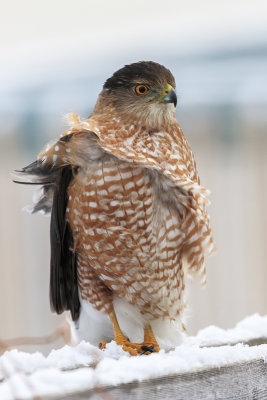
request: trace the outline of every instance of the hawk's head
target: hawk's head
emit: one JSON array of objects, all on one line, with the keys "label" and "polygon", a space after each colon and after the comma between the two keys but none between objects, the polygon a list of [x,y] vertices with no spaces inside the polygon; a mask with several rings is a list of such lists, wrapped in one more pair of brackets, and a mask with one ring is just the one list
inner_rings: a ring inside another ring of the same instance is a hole
[{"label": "hawk's head", "polygon": [[143,61],[127,65],[114,73],[105,83],[97,104],[95,110],[98,114],[104,107],[106,113],[109,107],[111,113],[115,113],[121,117],[128,120],[138,120],[143,124],[151,126],[158,126],[159,122],[163,122],[174,116],[177,99],[175,89],[175,81],[173,76],[170,71],[160,64],[150,61]]}]

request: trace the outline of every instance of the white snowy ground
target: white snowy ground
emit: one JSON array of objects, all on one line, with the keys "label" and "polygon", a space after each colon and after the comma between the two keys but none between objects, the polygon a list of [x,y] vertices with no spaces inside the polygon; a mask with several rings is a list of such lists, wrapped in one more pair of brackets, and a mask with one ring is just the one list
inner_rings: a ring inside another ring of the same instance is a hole
[{"label": "white snowy ground", "polygon": [[54,350],[46,357],[39,352],[31,354],[16,350],[6,351],[0,358],[0,400],[6,400],[18,398],[27,399],[34,396],[55,395],[62,395],[76,391],[81,391],[103,385],[117,385],[121,383],[128,383],[136,380],[141,381],[149,378],[189,371],[216,366],[221,366],[231,363],[258,359],[262,359],[267,362],[267,344],[252,347],[239,343],[254,339],[267,337],[267,315],[263,317],[256,314],[243,320],[233,329],[225,330],[212,326],[200,331],[196,337],[185,337],[183,344],[168,352],[163,351],[147,356],[141,356],[133,357],[127,354],[113,342],[107,345],[106,349],[102,351],[86,342],[82,342],[75,347],[65,346],[58,350]]}]

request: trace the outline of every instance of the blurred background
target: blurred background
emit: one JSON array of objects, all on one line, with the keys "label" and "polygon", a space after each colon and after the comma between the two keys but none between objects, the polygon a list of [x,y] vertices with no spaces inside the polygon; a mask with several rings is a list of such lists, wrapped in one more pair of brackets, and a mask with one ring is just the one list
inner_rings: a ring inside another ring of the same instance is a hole
[{"label": "blurred background", "polygon": [[213,324],[227,329],[246,316],[256,312],[267,314],[267,186],[267,5],[265,0],[201,0],[148,0],[144,1],[106,0],[50,0],[42,1],[31,0],[2,2],[0,18],[1,65],[0,70],[0,181],[1,187],[0,206],[0,340],[18,336],[42,335],[53,331],[65,317],[51,314],[49,304],[49,218],[38,215],[30,216],[21,209],[31,203],[34,188],[13,184],[8,173],[33,161],[46,142],[57,137],[66,126],[63,116],[74,109],[81,117],[87,117],[91,111],[105,79],[124,64],[144,60],[154,60],[170,68],[176,79],[178,98],[177,118],[195,154],[202,184],[211,190],[211,222],[217,246],[217,253],[208,260],[208,283],[204,291],[196,281],[190,287],[189,299],[188,332],[192,335],[202,328]]}]

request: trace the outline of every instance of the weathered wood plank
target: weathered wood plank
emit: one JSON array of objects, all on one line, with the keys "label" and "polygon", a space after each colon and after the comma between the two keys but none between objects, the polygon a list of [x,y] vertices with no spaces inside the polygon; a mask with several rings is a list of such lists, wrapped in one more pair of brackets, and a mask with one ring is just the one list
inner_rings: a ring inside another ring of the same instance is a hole
[{"label": "weathered wood plank", "polygon": [[139,382],[124,384],[114,387],[97,388],[97,389],[60,397],[46,397],[45,400],[54,400],[58,399],[71,400],[98,400],[103,399],[110,400],[114,399],[119,400],[141,400],[145,399],[154,400],[162,399],[167,400],[173,399],[182,400],[190,399],[191,400],[231,399],[240,400],[248,399],[259,400],[267,399],[267,364],[262,360],[256,360],[248,362],[237,363],[225,366],[183,373],[171,376],[167,376]]}]

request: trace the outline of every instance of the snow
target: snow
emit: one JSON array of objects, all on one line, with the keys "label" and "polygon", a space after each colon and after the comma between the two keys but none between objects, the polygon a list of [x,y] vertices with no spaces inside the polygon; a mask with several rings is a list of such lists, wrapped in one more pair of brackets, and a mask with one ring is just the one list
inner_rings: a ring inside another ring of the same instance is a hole
[{"label": "snow", "polygon": [[197,344],[200,346],[217,346],[225,344],[235,344],[239,342],[246,342],[253,339],[267,338],[267,316],[261,316],[258,314],[253,314],[243,320],[237,324],[235,328],[226,330],[220,328],[215,326],[210,326],[204,329],[199,331],[196,337],[187,338],[187,343]]},{"label": "snow", "polygon": [[109,343],[103,352],[94,346],[84,341],[73,347],[67,345],[58,350],[52,350],[47,357],[39,352],[31,354],[16,350],[6,351],[0,358],[0,398],[6,400],[18,398],[25,399],[35,396],[57,395],[92,389],[97,386],[106,385],[115,385],[157,377],[211,367],[217,367],[232,363],[260,359],[267,360],[267,344],[250,347],[242,342],[263,337],[267,338],[267,316],[262,316],[255,314],[243,320],[233,329],[225,330],[212,326],[202,330],[194,337],[185,337],[183,344],[168,352],[162,351],[150,355],[133,357],[126,353],[114,342]]}]

